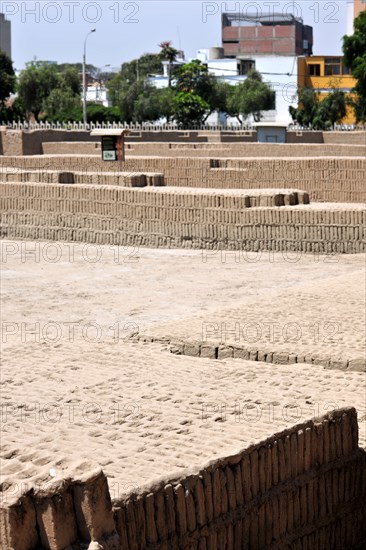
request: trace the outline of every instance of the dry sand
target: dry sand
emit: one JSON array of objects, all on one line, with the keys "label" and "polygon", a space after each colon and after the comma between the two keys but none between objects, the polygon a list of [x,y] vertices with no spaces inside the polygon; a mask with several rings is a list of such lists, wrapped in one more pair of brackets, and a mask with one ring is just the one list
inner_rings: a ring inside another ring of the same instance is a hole
[{"label": "dry sand", "polygon": [[254,263],[252,253],[247,254],[174,250],[128,249],[90,245],[2,241],[2,404],[2,478],[13,483],[47,478],[50,467],[60,473],[75,461],[90,459],[101,464],[108,477],[112,495],[116,497],[163,475],[173,475],[188,468],[200,468],[209,460],[235,452],[284,428],[339,407],[350,405],[357,407],[360,424],[360,445],[366,446],[365,409],[366,373],[333,371],[306,365],[278,366],[232,359],[221,361],[173,356],[158,345],[126,342],[128,334],[146,331],[162,334],[167,330],[185,336],[196,335],[203,322],[247,322],[299,323],[307,337],[292,343],[298,347],[311,345],[305,328],[311,323],[339,322],[338,332],[330,342],[311,342],[312,349],[331,349],[350,358],[364,353],[364,300],[365,256],[322,256],[302,255],[295,263],[282,255],[262,252]]}]

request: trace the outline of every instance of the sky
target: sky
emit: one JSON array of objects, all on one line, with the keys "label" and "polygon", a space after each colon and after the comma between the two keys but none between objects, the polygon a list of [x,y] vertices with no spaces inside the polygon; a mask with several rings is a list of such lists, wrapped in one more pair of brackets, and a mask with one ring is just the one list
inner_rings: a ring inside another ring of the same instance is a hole
[{"label": "sky", "polygon": [[304,23],[314,27],[314,55],[341,55],[342,36],[346,33],[346,0],[268,0],[220,2],[195,0],[172,0],[92,1],[84,0],[38,1],[0,0],[0,11],[12,22],[12,56],[16,70],[22,70],[26,62],[34,59],[60,62],[82,62],[85,37],[92,28],[97,30],[87,38],[87,62],[101,68],[108,64],[119,69],[121,63],[136,58],[145,53],[158,53],[158,43],[171,39],[175,48],[184,50],[186,59],[194,57],[198,49],[221,45],[221,13],[231,11],[245,13],[261,13],[266,14],[275,12],[294,13],[303,18]]}]

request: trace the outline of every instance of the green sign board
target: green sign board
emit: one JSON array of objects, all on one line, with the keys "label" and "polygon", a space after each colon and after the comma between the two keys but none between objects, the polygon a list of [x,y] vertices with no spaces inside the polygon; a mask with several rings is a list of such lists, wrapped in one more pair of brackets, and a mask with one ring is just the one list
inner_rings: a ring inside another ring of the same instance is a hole
[{"label": "green sign board", "polygon": [[116,137],[114,136],[103,136],[102,139],[102,159],[105,161],[116,161],[117,159]]}]

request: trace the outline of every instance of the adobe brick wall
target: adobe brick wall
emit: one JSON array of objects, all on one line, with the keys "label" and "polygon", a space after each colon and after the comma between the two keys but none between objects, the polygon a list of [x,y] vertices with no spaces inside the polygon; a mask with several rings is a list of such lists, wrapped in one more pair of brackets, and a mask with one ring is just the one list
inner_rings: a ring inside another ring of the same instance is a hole
[{"label": "adobe brick wall", "polygon": [[[303,130],[297,131],[293,130],[287,132],[286,137],[286,143],[306,143],[321,144],[325,142],[322,131],[309,131]],[[339,142],[343,144],[343,141]]]},{"label": "adobe brick wall", "polygon": [[[302,144],[298,143],[284,144],[250,143],[187,143],[147,142],[138,142],[136,143],[126,143],[126,156],[135,156],[196,157],[226,158],[235,157],[304,157],[337,156],[341,157],[366,156],[366,145],[325,144]],[[78,154],[83,155],[101,155],[101,148],[99,143],[78,142],[80,143],[61,142],[57,143],[49,142],[42,145],[43,154],[64,155]]]},{"label": "adobe brick wall", "polygon": [[343,144],[366,145],[366,130],[363,131],[354,131],[346,132],[348,131],[334,132],[323,132],[324,143],[335,144]]},{"label": "adobe brick wall", "polygon": [[344,548],[355,549],[364,542],[366,511],[363,500],[366,494],[365,453],[357,448],[357,423],[355,410],[345,408],[316,421],[311,421],[274,435],[261,443],[230,457],[225,457],[208,465],[197,474],[164,482],[154,488],[115,504],[115,517],[122,550],[136,549],[207,548],[247,549],[252,548],[269,548],[279,550],[287,548],[309,548],[316,550],[327,548]]},{"label": "adobe brick wall", "polygon": [[175,192],[166,188],[154,187],[138,189],[110,186],[45,184],[39,183],[2,183],[0,187],[0,210],[2,214],[1,237],[22,239],[72,241],[105,244],[182,248],[248,250],[293,250],[306,252],[343,253],[366,252],[365,228],[366,224],[366,210],[360,205],[345,205],[334,207],[330,205],[307,205],[259,208],[253,207],[241,209],[236,196],[221,197],[215,194]]},{"label": "adobe brick wall", "polygon": [[[38,130],[30,131],[10,130],[5,128],[0,134],[0,155],[37,155],[43,152],[42,144],[51,142],[55,143],[62,142],[92,142],[97,143],[101,140],[96,136],[91,136],[89,131],[67,130]],[[241,143],[257,141],[257,131],[218,131],[214,130],[206,131],[181,130],[161,131],[144,131],[132,129],[126,137],[126,143],[150,142],[179,143]],[[348,132],[292,131],[288,131],[287,136],[287,143],[329,143],[366,145],[366,131]]]},{"label": "adobe brick wall", "polygon": [[309,548],[316,550],[335,548],[360,549],[366,537],[366,452],[358,447],[358,433],[357,414],[354,408],[335,410],[326,416],[294,426],[240,452],[203,465],[201,470],[172,478],[166,477],[147,487],[136,489],[118,501],[111,502],[106,479],[101,470],[84,471],[82,476],[70,473],[67,478],[37,490],[29,488],[11,502],[3,501],[0,510],[0,541],[3,548],[30,550],[39,545],[57,550],[63,550],[72,545],[93,540],[107,550],[160,550],[200,548],[224,548],[228,550],[271,547],[275,550],[290,548]]},{"label": "adobe brick wall", "polygon": [[86,178],[90,172],[102,172],[159,173],[164,175],[165,185],[170,186],[221,189],[298,188],[307,190],[311,201],[340,202],[366,202],[366,188],[364,183],[366,170],[366,157],[329,157],[255,158],[220,158],[166,157],[144,157],[140,156],[130,157],[123,162],[106,163],[96,156],[90,157],[48,157],[44,156],[34,157],[10,157],[2,156],[0,160],[0,173],[3,168],[11,168],[15,171],[20,170],[55,170],[84,172]]},{"label": "adobe brick wall", "polygon": [[5,550],[32,550],[36,548],[48,548],[52,550],[64,550],[74,544],[81,542],[98,541],[104,550],[119,550],[120,546],[113,515],[112,504],[106,477],[97,465],[93,468],[84,462],[82,468],[76,468],[71,472],[65,472],[63,479],[45,481],[41,479],[33,482],[12,487],[3,491],[0,507],[0,546]]},{"label": "adobe brick wall", "polygon": [[17,182],[54,183],[77,184],[83,184],[88,183],[102,185],[108,185],[130,187],[164,186],[164,178],[163,174],[153,173],[137,173],[115,172],[88,172],[87,176],[84,172],[75,171],[49,170],[26,170],[7,168],[3,167],[0,172],[0,182]]}]

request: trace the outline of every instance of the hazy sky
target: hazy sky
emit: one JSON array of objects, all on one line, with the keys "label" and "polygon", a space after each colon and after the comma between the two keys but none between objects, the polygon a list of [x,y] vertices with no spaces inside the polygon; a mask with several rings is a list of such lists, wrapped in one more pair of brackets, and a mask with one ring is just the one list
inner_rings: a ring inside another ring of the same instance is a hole
[{"label": "hazy sky", "polygon": [[240,2],[222,2],[191,0],[99,1],[76,0],[54,1],[0,1],[0,9],[12,23],[12,55],[15,68],[21,70],[25,63],[35,57],[40,60],[51,60],[59,62],[77,62],[82,60],[84,39],[89,30],[95,27],[98,31],[90,36],[87,43],[87,61],[99,67],[109,64],[113,67],[119,67],[123,61],[134,59],[145,52],[159,52],[158,43],[164,40],[172,40],[174,46],[183,49],[187,58],[194,56],[197,49],[221,44],[221,13],[231,11],[246,13],[271,13],[276,12],[295,13],[303,18],[304,23],[314,27],[314,54],[341,54],[341,38],[346,32],[346,0],[263,0]]}]

